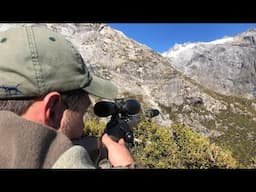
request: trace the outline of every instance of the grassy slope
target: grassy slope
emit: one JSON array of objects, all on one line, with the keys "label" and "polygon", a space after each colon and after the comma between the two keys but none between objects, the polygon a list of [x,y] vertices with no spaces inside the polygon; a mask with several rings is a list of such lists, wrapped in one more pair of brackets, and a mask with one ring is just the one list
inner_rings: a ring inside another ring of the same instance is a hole
[{"label": "grassy slope", "polygon": [[[213,114],[208,111],[202,106],[197,106],[193,107],[191,113],[197,113],[201,115],[214,115],[216,119],[212,120],[205,121],[199,122],[204,126],[209,129],[217,130],[224,132],[224,134],[218,137],[210,138],[212,142],[215,142],[219,145],[223,146],[232,150],[236,159],[240,162],[242,167],[245,166],[249,166],[253,158],[256,157],[256,149],[255,151],[256,143],[256,123],[253,119],[256,115],[255,109],[253,109],[252,104],[256,100],[251,100],[230,96],[226,96],[219,94],[204,87],[198,84],[194,81],[188,78],[185,79],[188,80],[192,83],[199,87],[202,91],[206,93],[210,96],[220,101],[224,102],[227,107],[227,110],[223,110],[218,114]],[[233,104],[240,112],[234,112],[229,105]],[[178,113],[183,114],[179,110],[177,114],[170,114],[175,118]],[[170,112],[170,109],[166,108],[165,107],[165,111]],[[216,127],[216,124],[220,124],[221,126]],[[178,109],[183,107],[181,105]]]}]

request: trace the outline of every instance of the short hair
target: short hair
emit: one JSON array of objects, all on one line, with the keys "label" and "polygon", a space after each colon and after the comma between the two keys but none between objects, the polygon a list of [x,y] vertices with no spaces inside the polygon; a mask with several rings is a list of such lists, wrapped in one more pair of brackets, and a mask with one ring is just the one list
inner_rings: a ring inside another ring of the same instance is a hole
[{"label": "short hair", "polygon": [[[20,99],[14,100],[15,99],[9,100],[0,100],[0,110],[3,110],[10,111],[20,116],[21,115],[23,115],[32,104],[36,101],[40,100],[45,96],[40,96],[42,97],[24,99]],[[61,93],[60,92],[62,100],[66,103],[67,107],[71,110],[76,110],[79,104],[79,98],[86,93],[81,89],[77,89],[79,90],[74,90]]]}]

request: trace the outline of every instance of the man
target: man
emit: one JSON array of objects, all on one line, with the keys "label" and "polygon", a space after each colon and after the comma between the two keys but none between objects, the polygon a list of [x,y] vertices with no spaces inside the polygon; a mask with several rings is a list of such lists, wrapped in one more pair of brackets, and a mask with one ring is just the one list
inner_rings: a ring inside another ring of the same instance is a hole
[{"label": "man", "polygon": [[[87,151],[81,146],[72,144],[71,140],[76,139],[81,137],[83,130],[83,116],[91,103],[88,94],[108,99],[112,99],[116,97],[117,93],[117,88],[111,83],[90,74],[81,56],[71,43],[61,35],[43,27],[25,26],[10,29],[0,33],[0,168],[96,168],[92,162]],[[101,141],[108,151],[108,159],[112,167],[128,167],[134,163],[134,161],[129,151],[126,147],[122,138],[119,142],[113,141],[106,133],[101,137]]]}]

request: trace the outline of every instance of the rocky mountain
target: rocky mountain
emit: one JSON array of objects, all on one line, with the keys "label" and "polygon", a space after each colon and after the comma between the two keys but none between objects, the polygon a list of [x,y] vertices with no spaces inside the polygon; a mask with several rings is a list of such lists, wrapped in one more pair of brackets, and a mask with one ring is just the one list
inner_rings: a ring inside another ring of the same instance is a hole
[{"label": "rocky mountain", "polygon": [[[222,40],[226,42],[207,45],[203,43],[189,46],[198,48],[182,53],[180,48],[176,46],[173,49],[181,52],[175,54],[181,56],[164,57],[150,48],[135,41],[125,36],[122,32],[115,30],[104,24],[94,24],[84,23],[80,24],[58,23],[42,24],[25,24],[27,25],[44,25],[53,30],[61,33],[67,37],[80,51],[90,71],[96,75],[113,81],[119,87],[119,97],[128,97],[135,98],[141,101],[143,109],[151,108],[158,108],[162,114],[153,120],[164,126],[168,126],[174,123],[181,123],[190,127],[195,131],[217,143],[223,145],[232,149],[236,158],[244,163],[249,163],[250,159],[256,155],[255,144],[256,132],[255,128],[256,120],[256,100],[247,98],[252,98],[255,93],[253,87],[255,70],[254,65],[254,36],[245,35],[235,37],[236,41],[232,40]],[[0,24],[0,30],[5,30],[11,27],[24,24]],[[190,50],[186,45],[181,45],[186,50]],[[247,34],[253,34],[255,31],[248,31]],[[246,97],[237,97],[239,94]],[[223,83],[219,86],[219,82]]]},{"label": "rocky mountain", "polygon": [[176,45],[172,48],[163,54],[163,56],[168,57],[173,66],[178,70],[208,88],[225,95],[230,95],[252,99],[256,97],[256,29],[251,29],[233,37],[228,37],[210,42],[188,43],[181,45]]}]

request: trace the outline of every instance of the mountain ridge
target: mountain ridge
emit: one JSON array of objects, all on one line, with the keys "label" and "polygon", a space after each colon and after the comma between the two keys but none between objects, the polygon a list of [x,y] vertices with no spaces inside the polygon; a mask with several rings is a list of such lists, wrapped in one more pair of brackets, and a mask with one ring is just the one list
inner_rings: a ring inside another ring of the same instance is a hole
[{"label": "mountain ridge", "polygon": [[255,55],[256,51],[255,47],[256,45],[256,29],[250,29],[245,32],[240,33],[233,37],[228,37],[209,42],[189,43],[176,46],[161,55],[169,59],[173,67],[194,80],[203,85],[224,95],[236,96],[250,99],[254,99],[256,95],[256,59]]}]

